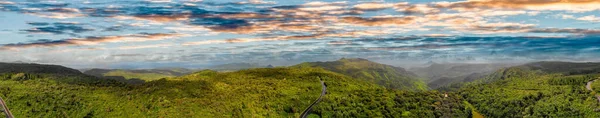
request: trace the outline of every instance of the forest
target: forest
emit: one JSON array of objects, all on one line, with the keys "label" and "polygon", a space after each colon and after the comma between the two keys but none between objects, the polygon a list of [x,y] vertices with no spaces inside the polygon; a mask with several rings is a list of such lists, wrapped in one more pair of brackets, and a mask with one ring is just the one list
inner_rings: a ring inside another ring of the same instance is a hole
[{"label": "forest", "polygon": [[[319,96],[321,90],[320,79],[327,84],[327,93],[321,102],[314,107],[309,117],[490,117],[494,118],[513,117],[600,117],[598,100],[594,97],[599,90],[589,91],[585,89],[585,84],[600,77],[597,73],[575,74],[568,74],[518,67],[504,68],[478,80],[435,90],[405,89],[384,85],[363,77],[368,75],[338,73],[322,67],[301,65],[290,67],[258,68],[227,72],[219,72],[211,70],[203,70],[186,75],[159,79],[138,84],[129,84],[123,81],[74,73],[62,74],[55,72],[43,73],[43,71],[33,72],[19,72],[11,71],[0,73],[0,95],[7,103],[12,113],[17,117],[182,117],[299,117],[300,113]],[[389,72],[364,70],[358,72],[365,73]],[[375,79],[395,79],[389,76]],[[365,65],[354,66],[345,68],[360,68]],[[592,86],[597,89],[600,85],[596,82]],[[384,68],[388,66],[379,65]]]}]

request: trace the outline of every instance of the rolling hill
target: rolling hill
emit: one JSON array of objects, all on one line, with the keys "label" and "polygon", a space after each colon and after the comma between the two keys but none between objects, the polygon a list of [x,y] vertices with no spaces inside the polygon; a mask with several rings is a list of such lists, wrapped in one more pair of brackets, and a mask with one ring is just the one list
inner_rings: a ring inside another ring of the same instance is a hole
[{"label": "rolling hill", "polygon": [[174,68],[170,69],[144,69],[136,70],[114,69],[93,69],[87,70],[83,73],[90,75],[98,77],[122,77],[126,79],[138,79],[148,81],[159,80],[157,79],[166,78],[180,76],[188,74],[193,72],[194,70],[189,69],[177,68]]},{"label": "rolling hill", "polygon": [[600,73],[600,63],[586,62],[583,63],[569,62],[545,61],[541,61],[543,62],[539,62],[529,63],[518,67],[522,68],[534,70],[538,70],[549,73],[561,73],[570,75],[583,74],[596,73]]},{"label": "rolling hill", "polygon": [[58,65],[48,65],[29,63],[1,63],[0,61],[0,73],[38,73],[51,74],[72,75],[77,75],[82,74],[81,72],[75,69],[73,69]]},{"label": "rolling hill", "polygon": [[[436,90],[424,91],[415,91],[411,89],[391,89],[368,80],[352,77],[357,75],[334,72],[321,66],[330,65],[335,62],[312,62],[289,67],[259,68],[228,72],[221,72],[210,70],[204,70],[181,76],[156,80],[138,84],[126,84],[122,82],[80,74],[70,73],[64,75],[42,71],[33,72],[12,70],[0,73],[0,95],[8,104],[15,116],[20,117],[298,117],[304,108],[320,95],[321,89],[320,80],[324,81],[327,86],[327,93],[319,104],[314,107],[311,116],[328,117],[469,117],[473,116],[498,117],[600,117],[598,103],[594,96],[595,92],[585,90],[585,83],[600,76],[596,73],[567,74],[559,72],[542,71],[538,69],[524,68],[525,65],[501,69],[483,78],[467,83],[451,91],[441,92]],[[364,67],[367,69],[360,71],[390,72],[382,75],[388,76],[400,69],[359,59],[342,59],[334,63],[344,63],[332,67],[350,70]]]},{"label": "rolling hill", "polygon": [[[539,62],[527,64],[498,70],[485,78],[464,84],[460,89],[456,90],[467,102],[472,103],[475,109],[484,116],[491,117],[600,117],[598,102],[594,96],[597,93],[584,89],[587,82],[599,78],[600,74],[592,73],[565,74],[564,71],[548,70],[546,65],[541,66],[537,66]],[[535,69],[529,68],[532,64],[537,65]],[[570,66],[576,68],[581,66]]]},{"label": "rolling hill", "polygon": [[309,62],[298,64],[293,67],[319,67],[330,71],[339,73],[350,76],[357,79],[362,80],[381,85],[387,88],[395,89],[408,90],[427,90],[428,88],[414,73],[407,71],[403,68],[382,64],[363,59],[358,58],[354,59],[347,59],[343,58],[337,61],[325,62]]},{"label": "rolling hill", "polygon": [[432,63],[430,66],[424,67],[411,68],[410,71],[415,73],[421,77],[426,78],[428,80],[427,84],[430,88],[435,89],[457,83],[470,82],[478,79],[483,78],[499,69],[512,66],[512,64],[479,64],[445,63],[447,64]]},{"label": "rolling hill", "polygon": [[209,69],[217,71],[226,71],[224,72],[230,71],[234,71],[246,69],[259,68],[264,68],[269,66],[262,66],[256,63],[228,63],[230,64],[225,64],[217,65],[209,67],[207,68]]},{"label": "rolling hill", "polygon": [[261,68],[244,70],[232,72],[221,72],[206,70],[178,77],[157,80],[135,85],[120,84],[116,83],[112,86],[101,86],[93,84],[73,84],[58,82],[50,76],[39,76],[35,73],[25,73],[32,75],[27,79],[10,79],[20,73],[5,73],[0,80],[0,94],[8,103],[14,115],[18,117],[298,117],[304,108],[320,95],[321,89],[320,80],[325,81],[328,91],[322,102],[314,108],[313,116],[330,117],[456,117],[469,115],[459,95],[451,94],[448,98],[435,91],[419,92],[400,90],[391,90],[375,84],[319,68],[303,67],[290,67],[288,68]]}]

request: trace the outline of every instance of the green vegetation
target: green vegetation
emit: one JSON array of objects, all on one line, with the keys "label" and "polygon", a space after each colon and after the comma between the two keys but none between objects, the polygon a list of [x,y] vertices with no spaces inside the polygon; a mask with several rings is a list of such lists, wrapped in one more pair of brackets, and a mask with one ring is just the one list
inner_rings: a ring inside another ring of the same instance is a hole
[{"label": "green vegetation", "polygon": [[491,117],[600,117],[600,113],[593,110],[600,108],[596,99],[585,87],[585,83],[598,77],[595,75],[567,75],[547,73],[540,71],[517,68],[510,68],[498,71],[502,74],[493,74],[487,79],[488,83],[481,81],[478,83],[471,83],[459,89],[459,94],[475,107],[481,114]]},{"label": "green vegetation", "polygon": [[598,80],[592,83],[591,85],[592,91],[593,89],[595,94],[596,94],[600,93],[600,78],[597,78]]},{"label": "green vegetation", "polygon": [[427,86],[433,89],[437,89],[443,87],[454,84],[474,81],[478,79],[483,78],[499,69],[506,67],[510,67],[508,66],[512,64],[475,64],[447,63],[443,64],[433,63],[429,66],[425,67],[421,67],[411,68],[410,71],[422,77],[427,79]]},{"label": "green vegetation", "polygon": [[[336,62],[306,63],[291,67],[249,69],[232,72],[220,72],[209,70],[204,70],[178,77],[165,78],[138,84],[131,84],[127,81],[115,79],[104,79],[75,72],[64,74],[56,73],[53,68],[65,68],[56,66],[33,72],[25,72],[7,71],[0,74],[0,97],[4,98],[15,117],[298,117],[307,106],[321,94],[320,80],[325,81],[327,88],[327,93],[319,104],[314,107],[309,117],[471,117],[475,118],[490,117],[600,117],[600,108],[594,92],[585,89],[585,83],[600,77],[598,73],[587,73],[577,74],[558,72],[549,72],[544,70],[519,67],[501,69],[484,78],[457,86],[449,87],[442,92],[436,90],[422,91],[414,91],[420,89],[391,89],[386,85],[368,80],[373,79],[390,79],[407,74],[392,74],[402,70],[390,66],[374,64],[363,60],[343,60]],[[343,65],[324,67],[326,63],[342,63]],[[598,88],[600,82],[594,82],[593,87]],[[356,72],[369,74],[356,74]],[[354,77],[365,77],[360,79]]]},{"label": "green vegetation", "polygon": [[471,112],[471,117],[474,118],[484,118],[484,116],[479,113],[473,105],[466,101],[464,101],[464,103],[468,110],[469,108]]},{"label": "green vegetation", "polygon": [[599,73],[600,71],[600,63],[590,63],[592,62],[584,63],[583,63],[561,62],[544,61],[542,62],[538,62],[526,64],[518,67],[521,68],[535,70],[540,70],[545,72],[554,73],[562,73],[568,75],[586,74],[589,73]]},{"label": "green vegetation", "polygon": [[310,62],[299,64],[294,67],[318,67],[323,68],[327,70],[339,73],[350,76],[354,78],[378,84],[388,88],[404,90],[412,90],[423,91],[428,89],[425,83],[419,79],[416,74],[409,72],[402,68],[390,66],[390,65],[381,64],[369,61],[365,59],[347,59],[343,58],[337,61],[327,62]]},{"label": "green vegetation", "polygon": [[157,73],[137,73],[128,71],[120,70],[114,70],[116,71],[111,71],[103,74],[103,76],[121,76],[127,79],[139,79],[147,81],[157,80],[163,78],[175,77],[176,76],[163,74]]},{"label": "green vegetation", "polygon": [[26,73],[41,73],[50,74],[71,75],[77,75],[82,73],[77,70],[57,65],[44,65],[40,64],[20,63],[1,63],[0,61],[0,73],[21,73],[19,72]]},{"label": "green vegetation", "polygon": [[185,75],[185,74],[192,73],[192,70],[188,69],[178,68],[174,68],[170,69],[157,69],[135,70],[131,70],[113,69],[115,70],[107,69],[93,69],[85,71],[84,74],[90,75],[102,78],[122,79],[126,79],[130,80],[133,79],[137,79],[146,81],[150,81],[157,80],[163,78],[167,78]]},{"label": "green vegetation", "polygon": [[222,72],[228,72],[240,70],[246,69],[259,68],[264,68],[268,66],[262,66],[256,63],[230,63],[228,64],[217,65],[215,66],[209,67],[209,69]]},{"label": "green vegetation", "polygon": [[396,117],[405,116],[409,117],[424,116],[434,117],[447,116],[460,116],[466,114],[460,98],[456,95],[448,98],[442,98],[440,93],[434,91],[425,93],[404,91],[389,90],[377,85],[354,79],[343,75],[317,68],[262,68],[223,73],[207,70],[180,77],[152,81],[139,85],[131,85],[121,84],[113,80],[91,79],[84,81],[73,81],[74,76],[62,76],[38,74],[12,73],[3,74],[0,84],[1,96],[7,101],[14,115],[18,117],[161,117],[298,117],[304,108],[319,96],[321,87],[318,78],[324,79],[328,86],[328,94],[323,102],[316,106],[314,114],[324,117]]}]

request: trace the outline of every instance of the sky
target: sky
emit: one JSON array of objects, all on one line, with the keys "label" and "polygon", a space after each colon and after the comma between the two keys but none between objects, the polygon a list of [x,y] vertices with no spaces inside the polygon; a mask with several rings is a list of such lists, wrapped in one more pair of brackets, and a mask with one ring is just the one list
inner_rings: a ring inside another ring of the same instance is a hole
[{"label": "sky", "polygon": [[539,61],[600,61],[600,0],[450,0],[446,1],[430,0],[382,0],[346,1],[326,0],[322,1],[302,0],[67,0],[63,1],[47,0],[0,0],[0,62],[25,62],[63,65],[76,68],[149,68],[172,67],[201,68],[214,65],[230,63],[256,63],[264,65],[288,65],[312,61],[328,61],[343,58],[363,58],[394,65],[416,65],[431,62],[468,63],[526,62]]}]

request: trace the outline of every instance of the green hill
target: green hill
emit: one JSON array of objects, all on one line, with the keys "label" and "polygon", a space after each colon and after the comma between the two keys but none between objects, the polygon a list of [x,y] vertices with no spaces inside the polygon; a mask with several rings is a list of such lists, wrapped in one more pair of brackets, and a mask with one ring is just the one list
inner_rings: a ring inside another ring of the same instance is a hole
[{"label": "green hill", "polygon": [[383,64],[376,63],[365,59],[347,59],[343,58],[337,61],[327,62],[308,62],[296,65],[293,67],[318,67],[323,68],[330,71],[339,73],[350,76],[357,79],[366,81],[378,84],[383,86],[387,88],[395,89],[408,90],[427,90],[428,88],[422,80],[418,79],[417,75],[402,68]]},{"label": "green hill", "polygon": [[[538,68],[531,68],[531,63],[526,65],[518,66],[499,70],[485,78],[466,84],[457,90],[461,96],[474,106],[482,115],[490,117],[600,117],[598,101],[594,96],[594,93],[585,89],[585,84],[590,81],[600,77],[600,75],[592,73],[583,73],[575,75],[560,73],[565,71],[556,71],[556,68],[548,70],[547,66],[537,66]],[[571,65],[570,67],[580,67]]]},{"label": "green hill", "polygon": [[25,73],[33,75],[26,79],[10,79],[20,74],[10,73],[5,73],[0,80],[0,96],[5,99],[14,115],[18,117],[298,117],[304,108],[319,96],[321,89],[319,80],[324,80],[328,87],[327,95],[323,99],[323,101],[314,108],[312,116],[331,117],[451,117],[466,116],[469,110],[466,110],[459,95],[453,94],[446,98],[440,93],[435,91],[423,92],[416,92],[386,89],[381,86],[318,68],[296,67],[292,68],[264,68],[244,70],[233,72],[219,72],[208,70],[197,72],[184,76],[147,82],[140,85],[114,84],[114,86],[100,86],[92,84],[74,84],[57,82],[54,76],[38,76],[34,73]]},{"label": "green hill", "polygon": [[0,73],[38,73],[51,74],[72,75],[77,75],[81,74],[81,72],[75,69],[68,68],[63,66],[55,65],[45,65],[41,64],[25,63],[1,63],[0,61]]},{"label": "green hill", "polygon": [[594,73],[600,73],[600,63],[594,63],[590,62],[582,63],[566,62],[562,62],[542,61],[544,62],[539,62],[529,63],[518,67],[526,69],[539,70],[544,72],[553,73],[561,73],[571,75],[581,74]]},{"label": "green hill", "polygon": [[126,79],[139,79],[147,81],[151,81],[156,80],[163,78],[168,78],[172,77],[181,76],[193,72],[193,70],[187,69],[178,68],[174,68],[172,69],[142,69],[136,70],[114,69],[91,69],[84,72],[84,74],[86,74],[98,77],[122,77]]},{"label": "green hill", "polygon": [[110,86],[122,84],[122,82],[128,82],[126,81],[122,81],[114,79],[100,78],[95,77],[84,74],[77,70],[57,65],[50,65],[27,63],[0,63],[0,77],[5,80],[12,80],[21,81],[38,78],[46,78],[51,80],[55,82],[71,84],[92,85]]},{"label": "green hill", "polygon": [[[209,70],[204,70],[181,76],[134,84],[128,84],[110,79],[104,79],[81,74],[72,74],[48,73],[44,71],[29,72],[11,71],[0,73],[0,95],[7,103],[10,109],[16,117],[298,117],[307,106],[321,94],[320,81],[324,81],[327,86],[327,93],[321,102],[314,107],[311,116],[328,117],[469,117],[473,116],[498,117],[600,117],[598,103],[594,92],[585,89],[585,83],[599,77],[600,75],[592,73],[572,74],[554,73],[518,66],[499,70],[482,79],[467,83],[451,91],[444,92],[432,91],[416,91],[409,89],[391,89],[368,80],[355,78],[356,75],[334,72],[319,66],[313,66],[306,63],[292,67],[264,68],[249,69],[231,72],[220,72]],[[399,70],[389,66],[370,62],[360,59],[344,59],[337,62],[343,64],[333,67],[351,70],[361,67],[368,67],[365,71],[386,72]],[[320,62],[318,64],[329,65],[333,62]]]}]

